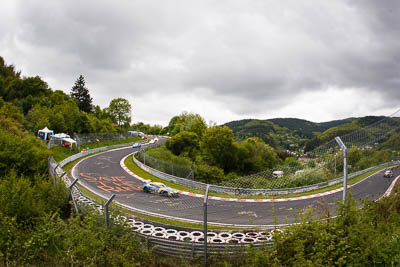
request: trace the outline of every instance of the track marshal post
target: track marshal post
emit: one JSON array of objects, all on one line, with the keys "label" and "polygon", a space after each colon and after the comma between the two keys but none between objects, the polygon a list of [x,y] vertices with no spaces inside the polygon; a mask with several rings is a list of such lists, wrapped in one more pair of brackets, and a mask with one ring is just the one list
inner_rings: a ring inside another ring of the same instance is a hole
[{"label": "track marshal post", "polygon": [[338,144],[343,152],[343,169],[344,173],[343,186],[343,203],[346,199],[347,193],[347,180],[348,176],[347,161],[347,148],[343,142],[342,141],[340,137],[335,137],[335,139]]}]

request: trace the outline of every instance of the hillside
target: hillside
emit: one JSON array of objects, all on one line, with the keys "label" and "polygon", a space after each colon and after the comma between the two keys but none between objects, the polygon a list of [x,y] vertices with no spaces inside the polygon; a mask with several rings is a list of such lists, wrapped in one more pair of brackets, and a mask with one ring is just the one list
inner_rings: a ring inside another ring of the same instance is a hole
[{"label": "hillside", "polygon": [[235,139],[239,141],[251,137],[258,137],[268,144],[276,148],[282,148],[295,150],[297,148],[302,148],[312,139],[332,127],[337,127],[352,122],[355,118],[351,118],[320,123],[315,123],[310,121],[294,118],[277,118],[265,120],[248,119],[229,122],[223,125],[228,127],[233,131]]}]

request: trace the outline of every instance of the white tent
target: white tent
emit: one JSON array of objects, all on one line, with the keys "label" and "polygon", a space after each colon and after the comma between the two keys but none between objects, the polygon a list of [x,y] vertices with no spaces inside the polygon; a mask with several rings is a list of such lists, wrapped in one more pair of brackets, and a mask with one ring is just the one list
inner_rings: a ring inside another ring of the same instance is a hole
[{"label": "white tent", "polygon": [[44,129],[38,130],[38,134],[37,135],[40,139],[45,140],[50,140],[51,136],[53,135],[53,131],[48,129],[46,126]]},{"label": "white tent", "polygon": [[62,138],[62,144],[65,146],[70,146],[68,147],[72,148],[72,145],[77,143],[76,141],[68,137],[66,138]]},{"label": "white tent", "polygon": [[67,134],[63,133],[57,133],[59,134],[54,134],[53,137],[56,138],[61,139],[65,138],[69,138],[71,137]]}]

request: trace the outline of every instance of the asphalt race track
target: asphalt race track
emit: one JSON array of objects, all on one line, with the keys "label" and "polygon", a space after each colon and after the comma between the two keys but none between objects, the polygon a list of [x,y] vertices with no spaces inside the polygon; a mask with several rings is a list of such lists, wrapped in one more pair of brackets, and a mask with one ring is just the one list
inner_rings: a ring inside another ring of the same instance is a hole
[{"label": "asphalt race track", "polygon": [[[72,175],[84,186],[102,196],[107,198],[116,193],[115,201],[139,210],[179,218],[199,221],[203,220],[203,198],[182,195],[177,198],[164,197],[157,194],[146,193],[142,191],[142,182],[130,175],[120,167],[120,160],[138,149],[129,148],[110,151],[95,155],[82,160],[73,168]],[[342,199],[342,191],[325,196],[310,199],[271,203],[271,202],[252,203],[235,201],[208,200],[208,222],[213,223],[244,225],[266,225],[283,224],[295,222],[296,215],[307,207],[313,207],[319,214],[329,212],[330,215],[335,215],[337,201]],[[375,200],[380,198],[399,174],[399,169],[395,168],[393,178],[383,178],[383,170],[373,175],[349,189],[352,193],[353,197],[358,200],[362,199]]]}]

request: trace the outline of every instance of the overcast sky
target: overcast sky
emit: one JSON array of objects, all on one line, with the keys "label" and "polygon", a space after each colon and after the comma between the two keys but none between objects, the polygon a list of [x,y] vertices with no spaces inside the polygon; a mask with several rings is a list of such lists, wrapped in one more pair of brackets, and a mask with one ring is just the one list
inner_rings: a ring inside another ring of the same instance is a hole
[{"label": "overcast sky", "polygon": [[132,105],[132,122],[142,121],[148,123],[166,125],[171,117],[185,111],[198,113],[207,120],[220,124],[233,120],[248,118],[265,119],[279,117],[295,117],[318,122],[355,116],[376,115],[389,115],[399,108],[400,92],[400,0],[340,0],[332,1],[310,0],[275,1],[265,0],[198,1],[188,0],[177,1],[91,0],[80,1],[28,0],[2,0],[0,11],[0,54],[8,64],[14,64],[26,76],[40,75],[53,90],[62,90],[68,93],[79,75],[83,75],[94,102],[104,108],[113,98],[122,97],[128,99]]}]

